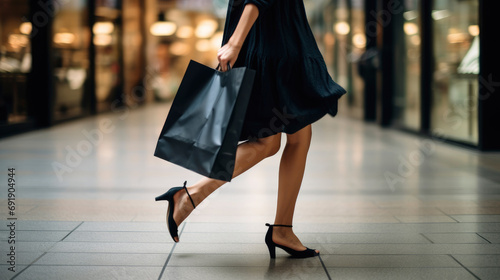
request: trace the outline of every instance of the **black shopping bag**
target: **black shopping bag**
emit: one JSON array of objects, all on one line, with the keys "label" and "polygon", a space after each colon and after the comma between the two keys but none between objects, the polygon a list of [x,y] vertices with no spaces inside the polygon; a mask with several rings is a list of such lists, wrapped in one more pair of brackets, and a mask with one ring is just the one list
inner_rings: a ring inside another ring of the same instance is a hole
[{"label": "black shopping bag", "polygon": [[221,72],[191,60],[184,76],[158,140],[154,155],[158,157],[208,177],[226,181],[231,181],[234,169],[236,151],[256,71],[245,68],[236,68],[226,72]]}]

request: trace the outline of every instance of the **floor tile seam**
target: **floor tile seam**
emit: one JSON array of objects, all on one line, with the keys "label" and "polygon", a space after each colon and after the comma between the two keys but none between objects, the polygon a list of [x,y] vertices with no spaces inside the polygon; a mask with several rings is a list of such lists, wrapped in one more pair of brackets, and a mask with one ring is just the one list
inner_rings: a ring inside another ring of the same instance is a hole
[{"label": "floor tile seam", "polygon": [[[169,262],[177,244],[177,242],[175,242],[170,251],[169,255],[166,260],[158,277],[158,280],[160,280],[162,277],[166,268],[167,268]],[[178,233],[179,240],[186,226],[187,222],[186,221],[183,226],[180,232],[181,233]]]},{"label": "floor tile seam", "polygon": [[[435,206],[436,210],[437,210],[443,214],[444,215],[452,215],[448,213],[447,213],[442,209],[440,208],[444,206]],[[455,207],[457,207],[456,205]],[[460,207],[459,205],[458,207]]]},{"label": "floor tile seam", "polygon": [[[306,232],[296,231],[296,234],[306,234],[310,235],[314,234],[318,235],[335,234],[333,235],[342,234],[360,235],[365,234],[392,234],[396,235],[407,234],[422,234],[420,233],[429,234],[450,234],[473,233],[477,233],[477,230],[467,231],[425,231],[417,232],[409,230],[405,230],[403,231],[392,232],[382,231],[361,231],[351,232],[347,231],[337,232]],[[89,234],[96,233],[131,233],[142,234],[146,233],[157,234],[166,234],[166,231],[69,231],[69,234],[74,232],[77,233],[85,233]],[[187,234],[253,234],[262,234],[266,235],[264,231],[260,232],[227,231],[188,231]],[[21,230],[17,232],[34,232],[32,233],[45,232],[45,233],[52,232],[63,233],[68,231],[62,231],[40,230],[41,231],[33,230]],[[490,232],[480,231],[480,233],[500,233],[500,231],[494,231]],[[0,232],[9,232],[7,231],[0,231]]]},{"label": "floor tile seam", "polygon": [[[94,267],[92,266],[101,267],[153,267],[162,268],[164,265],[132,265],[110,264],[102,264],[104,265],[96,264],[79,265],[69,264],[34,264],[30,267],[44,267],[48,266],[69,267]],[[325,265],[326,268],[462,268],[464,267],[458,264],[455,266],[344,266],[334,266],[326,264]],[[172,264],[168,266],[168,268],[175,267],[188,267],[192,268],[215,267],[221,267],[219,268],[228,267],[268,267],[268,265],[203,265],[184,265]],[[466,266],[469,268],[476,268],[499,269],[499,266]],[[321,264],[310,266],[313,267],[320,267]],[[292,264],[295,266],[300,266],[300,264]],[[289,259],[284,257],[283,259]]]},{"label": "floor tile seam", "polygon": [[[36,264],[37,260],[38,261],[44,256],[55,246],[65,238],[72,232],[82,224],[83,224],[83,221],[78,225],[60,241],[47,241],[49,242],[53,242],[53,243],[50,247],[46,249],[46,251],[41,254],[41,255],[28,265],[22,270],[14,276],[11,280],[12,280],[18,276],[23,272],[32,266]],[[36,241],[29,241],[32,242],[38,242]],[[48,242],[46,241],[40,241],[43,242]],[[20,241],[18,242],[23,242],[21,241]]]},{"label": "floor tile seam", "polygon": [[[240,222],[218,222],[214,224],[222,224],[226,225],[230,224],[247,225],[257,225],[258,223],[259,227],[261,223],[251,222],[242,223]],[[398,225],[401,223],[388,222],[370,223],[366,223],[358,222],[356,223],[348,223],[349,224],[360,225],[381,224],[394,225]],[[205,222],[190,222],[190,226],[195,226],[201,224],[213,224],[215,223]],[[312,225],[317,225],[322,224],[324,223],[318,223],[312,222],[314,223],[297,223],[295,224],[300,224],[301,226]],[[325,223],[323,224],[335,225],[339,225],[346,224],[346,223]],[[350,217],[352,216],[338,215],[334,217]],[[469,223],[474,224],[474,222],[464,222],[461,224],[465,224]],[[436,224],[436,222],[427,222],[430,224]],[[366,217],[372,217],[372,215],[366,215],[368,216],[363,216]],[[381,216],[384,217],[389,217],[387,216]],[[499,221],[495,223],[500,223]],[[419,223],[414,223],[417,224],[421,224]],[[450,224],[448,223],[443,223],[446,224]]]},{"label": "floor tile seam", "polygon": [[454,254],[449,254],[450,257],[455,261],[463,268],[468,272],[474,277],[479,280],[480,280],[482,279],[475,274],[468,268],[465,266],[452,255]]},{"label": "floor tile seam", "polygon": [[[68,234],[72,232],[68,230],[28,230],[16,230],[16,233],[22,233],[20,234],[27,233],[39,233],[43,234],[48,233],[64,233]],[[0,231],[0,234],[4,232]],[[5,231],[5,233],[8,233],[8,231]],[[1,238],[0,241],[3,241]]]},{"label": "floor tile seam", "polygon": [[481,234],[476,232],[476,236],[477,235],[481,238],[483,239],[490,244],[494,244],[494,243],[490,241],[486,238],[481,235]]},{"label": "floor tile seam", "polygon": [[[411,269],[416,270],[427,269],[431,270],[446,269],[460,270],[461,271],[465,270],[470,273],[468,270],[461,266],[457,266],[453,267],[380,267],[381,268],[384,269],[392,269],[390,270],[399,269]],[[380,269],[377,267],[333,267],[327,266],[327,269]],[[481,280],[480,278],[475,277],[476,279]],[[441,279],[443,278],[438,278]],[[456,279],[458,278],[453,278]]]},{"label": "floor tile seam", "polygon": [[445,224],[449,225],[452,224],[459,224],[459,222],[454,221],[450,221],[446,222],[446,221],[433,222],[429,222],[425,221],[427,222],[401,222],[396,224],[405,224],[403,225],[414,224]]},{"label": "floor tile seam", "polygon": [[[383,257],[385,256],[389,257],[402,256],[419,256],[423,257],[434,256],[449,256],[450,254],[445,253],[429,254],[423,254],[419,253],[415,254],[405,253],[385,253],[387,254],[379,253],[345,253],[337,254],[333,253],[331,254],[322,252],[321,254],[323,255],[339,257],[362,256],[372,256]],[[216,253],[217,256],[233,256],[238,255],[261,256],[266,256],[266,253],[256,253],[252,254],[246,253]],[[451,255],[467,256],[500,256],[500,254],[493,254],[489,253],[485,254],[465,254],[455,253]],[[171,255],[186,255],[186,254],[198,256],[211,255],[215,253],[174,253]],[[93,252],[46,252],[44,253],[65,254],[72,254],[83,253],[94,254]],[[99,254],[104,255],[104,254],[125,255],[135,254],[126,252],[122,253],[97,252],[95,254]],[[135,253],[137,255],[165,255],[165,253]],[[278,253],[278,255],[287,255],[284,253]]]},{"label": "floor tile seam", "polygon": [[81,233],[100,233],[104,232],[111,233],[154,233],[163,234],[167,232],[166,230],[162,231],[158,231],[154,230],[150,231],[144,230],[135,230],[137,231],[130,230],[78,230],[74,232]]},{"label": "floor tile seam", "polygon": [[11,278],[11,280],[15,279],[17,277],[25,271],[32,266],[41,258],[47,254],[47,252],[43,252],[39,257],[34,260],[28,265],[23,269],[17,273],[14,277]]},{"label": "floor tile seam", "polygon": [[[442,253],[438,254],[399,254],[395,253],[385,254],[376,253],[378,254],[358,253],[348,254],[344,253],[340,254],[330,254],[321,252],[321,256],[328,256],[328,258],[335,257],[361,257],[365,256],[370,257],[401,257],[405,256],[426,257],[433,256],[438,257],[449,256],[449,254]],[[257,254],[239,253],[216,253],[215,255],[220,256],[234,256],[239,255],[260,256],[264,256],[268,255],[264,253]],[[213,255],[215,254],[210,253],[189,253],[191,255],[201,256],[208,255]],[[184,255],[189,254],[187,253],[174,253],[173,256],[178,255]],[[287,253],[279,253],[278,256],[287,256]],[[490,256],[493,254],[486,254],[483,256]],[[468,256],[477,256],[475,255],[465,255]],[[459,254],[453,254],[456,255],[461,255]]]},{"label": "floor tile seam", "polygon": [[[161,234],[168,233],[168,230],[114,230],[77,230],[76,233],[142,233],[150,233]],[[70,232],[73,230],[20,230],[17,232],[32,233],[44,232],[47,233],[59,233]],[[0,230],[0,233],[4,232],[6,233],[9,231],[5,230]],[[208,233],[220,233],[215,231],[213,232],[205,232]],[[246,232],[249,233],[260,233],[258,232]],[[226,233],[235,233],[233,232],[229,232],[229,231]]]},{"label": "floor tile seam", "polygon": [[162,265],[131,265],[111,264],[102,264],[104,265],[96,264],[79,265],[71,264],[34,264],[29,267],[44,267],[49,266],[68,267],[117,267],[154,267],[161,268],[164,266]]},{"label": "floor tile seam", "polygon": [[[444,252],[436,253],[424,253],[420,252],[414,253],[394,253],[390,252],[386,253],[366,253],[360,252],[362,253],[352,252],[353,253],[345,252],[341,252],[343,253],[338,253],[328,254],[331,255],[370,255],[370,256],[374,255],[378,255],[382,256],[387,255],[395,255],[410,256],[414,256],[418,255],[425,256],[431,255],[438,256],[450,255],[451,254],[449,253]],[[496,255],[500,255],[500,253],[476,253],[472,254],[470,252],[466,253],[452,253],[451,255],[458,255],[465,256],[469,255],[473,256],[478,255],[485,256]],[[329,253],[321,252],[322,255],[327,254]]]},{"label": "floor tile seam", "polygon": [[[340,232],[323,232],[325,231],[317,232],[310,232],[296,231],[297,233],[302,234],[371,234],[388,233],[384,231],[365,231],[359,232],[361,231],[351,232],[346,231]],[[115,231],[104,230],[92,231],[88,231],[78,230],[77,233],[127,233],[164,233],[167,231],[119,231],[115,230]],[[234,234],[235,233],[258,234],[265,233],[265,231],[248,231],[250,232],[242,231],[189,231],[185,233],[203,233],[209,234],[230,233]],[[414,231],[406,230],[405,231],[395,232],[390,233],[393,234],[415,233]],[[451,232],[427,232],[430,233],[456,233],[456,231]],[[68,232],[66,231],[58,231],[44,230],[47,232]],[[29,231],[23,231],[26,232],[39,232],[41,231],[31,230]],[[456,223],[450,223],[448,224],[458,224]],[[475,231],[469,231],[472,232],[477,232]],[[490,233],[495,233],[494,231]]]},{"label": "floor tile seam", "polygon": [[[322,252],[321,253],[322,255],[335,256],[359,256],[357,255],[364,256],[381,256],[379,255],[386,256],[435,256],[450,255],[450,253],[442,252],[444,253],[418,253],[414,254],[408,253],[388,253],[384,254],[378,253],[370,254],[372,253],[346,253],[344,252],[341,254]],[[477,254],[463,253],[451,253],[451,255],[462,256],[484,256],[499,255],[497,254],[488,253],[480,254],[482,253]]]},{"label": "floor tile seam", "polygon": [[[355,255],[366,256],[429,256],[429,254],[424,254],[396,253],[386,253],[388,254],[380,253],[356,253],[348,254],[350,253],[332,254],[328,254],[321,252],[321,255],[342,256],[351,256]],[[246,253],[221,253],[216,255],[226,255],[230,256],[235,255],[249,255],[254,256],[267,255],[269,254],[263,253],[250,254]],[[434,256],[449,256],[449,254],[445,253],[442,253],[438,254],[431,254]],[[189,253],[191,255],[207,255],[210,253]],[[173,255],[183,255],[188,254],[186,253],[173,253]],[[277,252],[278,255],[288,255],[285,253],[279,253]],[[500,254],[483,254],[486,255],[500,255]],[[468,255],[477,255],[475,254],[465,254]],[[458,254],[453,254],[456,255]]]},{"label": "floor tile seam", "polygon": [[[261,265],[255,266],[251,265],[245,266],[241,265],[237,266],[216,266],[218,265],[202,266],[198,265],[192,266],[185,266],[169,265],[167,269],[172,268],[209,268],[207,267],[214,268],[269,268],[269,265]],[[319,264],[316,266],[303,266],[303,267],[296,265],[292,266],[295,268],[309,268],[316,269],[322,267],[322,266],[323,265]],[[286,268],[291,267],[291,265],[275,265],[274,268]]]},{"label": "floor tile seam", "polygon": [[[70,229],[66,230],[57,230],[45,229],[41,229],[39,230],[16,230],[16,232],[68,232],[72,231]],[[0,230],[0,232],[8,232],[8,230]]]},{"label": "floor tile seam", "polygon": [[421,233],[418,235],[420,235],[430,242],[431,244],[435,244],[435,242],[433,241],[424,234],[426,233]]},{"label": "floor tile seam", "polygon": [[[141,243],[147,244],[149,244],[166,243],[161,241],[153,242],[141,242],[129,241],[117,242],[99,241],[95,241],[91,240],[87,241],[77,241],[67,240],[63,241],[57,240],[24,240],[16,239],[16,242],[24,243],[28,243],[28,242],[32,243],[51,242],[57,243],[62,242],[66,243],[71,242],[91,243],[132,243],[143,244]],[[6,240],[0,240],[0,242],[4,241],[8,241]]]},{"label": "floor tile seam", "polygon": [[455,219],[452,215],[448,214],[446,214],[446,216],[455,221],[458,223],[463,223],[457,219]]},{"label": "floor tile seam", "polygon": [[[500,256],[500,252],[496,253],[492,253],[480,254],[475,253],[473,254],[469,253],[463,254],[451,254],[452,256],[456,255],[465,256]],[[500,269],[500,266],[499,267]]]},{"label": "floor tile seam", "polygon": [[[311,235],[358,235],[369,234],[374,235],[378,234],[379,235],[383,234],[400,235],[406,235],[411,234],[418,235],[422,233],[429,234],[458,234],[462,233],[475,234],[478,230],[464,231],[420,231],[418,232],[409,230],[401,231],[390,231],[384,230],[386,231],[361,231],[351,232],[347,231],[343,232],[306,232],[294,231],[296,235],[300,235],[304,234]],[[261,234],[265,235],[265,232],[227,232],[219,231],[215,232],[201,231],[189,231],[185,234]],[[490,232],[481,232],[482,233],[500,233],[500,231]]]},{"label": "floor tile seam", "polygon": [[445,245],[467,245],[482,246],[484,247],[492,245],[495,246],[500,246],[500,243],[362,243],[356,242],[358,243],[312,243],[310,244],[337,245],[358,245],[362,246],[367,245],[398,245],[400,246],[411,245],[430,246],[435,247]]},{"label": "floor tile seam", "polygon": [[[332,242],[319,241],[315,242],[310,241],[306,244],[315,244],[322,245],[320,244],[337,245],[344,245],[342,244],[349,245],[378,245],[376,244],[385,245],[433,245],[452,244],[461,245],[461,244],[468,245],[475,245],[479,244],[486,245],[500,245],[500,243],[438,243],[416,242],[361,242],[357,241],[341,242],[336,241]],[[255,244],[264,244],[264,242],[222,242],[215,242],[211,241],[203,242],[182,241],[182,244],[198,244],[196,245],[203,244],[242,244],[246,245]],[[160,242],[148,242],[151,243],[162,243]],[[130,242],[133,243],[143,243],[141,242]],[[87,243],[89,242],[84,242]],[[105,242],[100,242],[103,243]]]},{"label": "floor tile seam", "polygon": [[[323,242],[307,242],[307,244],[324,245],[388,245],[450,245],[500,245],[500,243],[436,243],[431,243],[423,242],[413,243],[415,242],[401,243],[380,242],[372,243],[348,242],[343,242],[341,243],[337,242],[333,243]],[[263,245],[265,242],[258,242],[260,243],[252,242],[213,242],[209,241],[205,242],[188,242],[184,241],[181,245],[202,245],[206,244],[221,245],[233,245],[237,244],[244,245]],[[122,242],[114,242],[110,244],[172,244],[173,243],[157,242],[139,242],[126,241]],[[111,242],[102,241],[98,242],[94,241],[66,241],[65,244],[70,243],[78,243],[101,244],[109,244]],[[33,243],[46,242],[54,242],[52,241],[28,241]],[[33,251],[23,251],[26,252],[35,252]]]},{"label": "floor tile seam", "polygon": [[[381,257],[385,256],[389,257],[402,256],[422,256],[420,257],[429,256],[443,256],[450,255],[446,253],[426,254],[418,253],[414,254],[406,253],[385,253],[387,254],[379,253],[343,253],[339,254],[333,253],[328,253],[322,252],[321,254],[324,256],[346,257],[351,256],[372,256]],[[199,253],[188,252],[184,253],[173,253],[172,256],[187,255],[185,254],[200,256],[208,255],[227,256],[245,255],[254,256],[266,256],[266,253],[203,253]],[[500,254],[467,254],[453,253],[453,255],[468,256],[495,256]],[[102,253],[95,253],[101,255],[107,254],[114,255],[131,255],[131,253],[123,252],[125,253],[111,253],[106,252]],[[134,255],[164,255],[167,253],[138,253]],[[46,252],[44,253],[63,254],[78,254],[75,252]],[[282,253],[277,254],[285,256],[288,254]],[[92,252],[88,252],[88,254],[95,254]],[[85,251],[80,253],[86,253]]]},{"label": "floor tile seam", "polygon": [[394,215],[392,216],[390,216],[398,221],[398,224],[402,224],[406,223],[401,220],[402,219],[396,218],[398,217]]},{"label": "floor tile seam", "polygon": [[[253,268],[260,267],[269,267],[269,264],[263,265],[212,265],[214,264],[206,265],[172,265],[172,264],[167,267],[167,269],[173,267],[178,267],[201,268],[211,267],[212,268],[223,268],[232,267],[236,268],[237,267],[246,268],[255,267]],[[292,266],[296,267],[300,267],[303,265],[301,264],[283,264],[282,267],[294,265]],[[307,264],[307,267],[312,267],[317,268],[322,266],[319,262],[317,265],[313,265]],[[275,266],[282,266],[279,264]]]},{"label": "floor tile seam", "polygon": [[[320,245],[324,244],[331,245],[368,245],[378,245],[376,244],[385,245],[389,244],[394,245],[431,245],[431,243],[421,242],[396,243],[384,242],[373,242],[369,243],[351,242],[307,242],[307,244],[315,244]],[[195,245],[211,244],[216,245],[236,244],[247,245],[265,245],[264,241],[260,242],[216,242],[210,241],[202,242],[198,242],[180,241],[183,242],[178,244]],[[157,242],[134,242],[130,241],[118,242],[96,241],[67,241],[63,243],[77,243],[112,244],[124,244],[122,243],[131,244],[173,244],[159,241]],[[481,244],[489,244],[487,243],[433,243],[437,245],[444,244]],[[29,241],[32,242],[41,242],[39,241]],[[496,245],[496,243],[491,243],[492,245]]]},{"label": "floor tile seam", "polygon": [[[358,255],[377,256],[422,256],[427,256],[430,254],[423,254],[419,253],[415,254],[409,253],[355,253],[351,254],[347,253],[341,253],[339,254],[334,254],[332,255],[339,256],[345,256]],[[449,256],[449,254],[445,253],[442,253],[438,254],[433,254],[433,256]],[[322,253],[321,253],[322,255],[324,254]]]},{"label": "floor tile seam", "polygon": [[[451,222],[408,222],[404,223],[386,222],[352,222],[354,223],[335,222],[329,223],[323,222],[319,223],[296,223],[302,226],[311,225],[346,225],[396,225],[400,226],[402,224],[437,224],[441,223],[447,225]],[[193,222],[189,222],[190,225],[193,226],[213,224],[232,225],[248,225],[259,226],[262,224],[259,222]],[[116,223],[125,223],[129,224],[138,225],[142,223],[146,224],[155,225],[164,225],[164,223],[143,221],[130,222],[130,220],[125,221],[84,221],[82,222],[88,223],[105,223],[109,224]],[[20,220],[23,222],[38,222],[36,223],[45,222],[75,222],[75,221],[51,220]],[[489,223],[496,224],[500,224],[500,221],[486,222],[477,221],[471,222],[470,221],[462,222],[457,223],[464,224]],[[353,216],[337,215],[333,217],[343,217],[348,218]],[[418,215],[424,217],[429,217],[429,215]],[[59,229],[55,231],[66,231],[63,229]],[[372,215],[362,216],[365,217],[373,217]],[[471,216],[476,216],[476,214],[471,214]],[[448,215],[441,215],[444,216],[451,217]],[[379,216],[382,217],[390,217],[388,216]],[[7,223],[7,220],[2,221]],[[485,216],[492,216],[487,214]],[[78,223],[83,221],[77,221]],[[98,230],[101,231],[106,231],[104,230]]]},{"label": "floor tile seam", "polygon": [[[493,243],[489,243],[485,241],[483,242],[447,242],[433,242],[430,244],[435,245],[476,245],[480,244],[485,245],[496,245]],[[393,243],[389,243],[387,244],[391,244]],[[419,244],[418,242],[417,244]],[[425,244],[424,242],[423,244]]]},{"label": "floor tile seam", "polygon": [[73,252],[69,252],[53,251],[49,251],[44,253],[53,254],[73,254],[71,255],[82,254],[101,255],[106,255],[104,254],[113,255],[165,255],[168,253],[151,252],[153,253],[144,253],[124,252]]},{"label": "floor tile seam", "polygon": [[448,268],[456,269],[459,268],[463,268],[463,267],[457,264],[456,266],[334,266],[326,265],[326,268],[367,268],[384,269],[391,268],[389,269],[400,268],[421,269],[429,269]]},{"label": "floor tile seam", "polygon": [[[450,254],[449,252],[441,252],[435,254],[431,253],[425,254],[420,253],[416,254],[406,254],[392,253],[384,254],[382,255],[389,256],[400,256],[404,255],[411,256],[440,256],[444,254]],[[380,254],[358,253],[351,253],[353,254],[346,253],[342,253],[343,256],[379,256]],[[267,255],[263,253],[256,254],[242,253],[235,253],[237,252],[230,254],[233,255],[244,255],[246,256],[251,255],[255,256],[260,255]],[[338,256],[338,254],[321,251],[322,256]],[[186,252],[184,253],[178,253],[178,255],[188,255],[196,254],[198,253]],[[222,253],[212,252],[214,253],[209,253],[212,255],[227,255]],[[287,256],[287,254],[283,253],[278,254],[277,252],[277,255]],[[461,254],[451,253],[451,254],[458,255],[469,255],[467,254]],[[477,254],[479,255],[483,255],[488,256],[492,254]]]},{"label": "floor tile seam", "polygon": [[[425,224],[432,225],[438,225],[440,224],[449,226],[450,224],[455,225],[461,224],[460,226],[472,225],[477,224],[500,224],[500,222],[461,222],[457,223],[443,222],[417,222],[409,223],[411,222],[401,223],[396,223],[392,222],[390,223],[386,222],[374,223],[365,223],[361,222],[353,223],[335,223],[320,222],[316,223],[299,224],[301,225],[298,227],[314,226],[326,226],[324,225],[333,226],[346,225],[355,226],[359,226],[363,225],[368,226],[374,226],[385,225],[395,227],[401,227],[404,225],[412,225],[410,224],[419,225]],[[255,226],[255,223],[225,223],[203,222],[190,222],[192,228],[193,227],[204,225],[211,225],[215,224],[224,225],[245,225],[249,226],[250,225]]]},{"label": "floor tile seam", "polygon": [[321,266],[323,269],[328,279],[330,280],[332,279],[329,273],[327,268],[324,263],[321,257],[321,255],[318,255],[318,258],[321,264]]},{"label": "floor tile seam", "polygon": [[[158,241],[154,242],[141,242],[121,241],[64,241],[64,242],[60,244],[79,243],[83,243],[108,244],[154,244],[160,243],[165,244],[173,244],[173,242]],[[38,243],[41,241],[23,241],[26,243],[30,242],[33,243]],[[60,242],[55,242],[58,243]]]},{"label": "floor tile seam", "polygon": [[[417,225],[422,224],[426,224],[433,225],[438,224],[449,225],[451,224],[456,225],[460,224],[460,226],[464,226],[464,225],[481,223],[500,224],[500,222],[459,222],[455,223],[445,222],[416,222],[412,223],[403,223],[406,224],[413,224]],[[391,224],[395,224],[400,225],[400,223],[385,223],[389,225]],[[366,223],[358,223],[361,224],[368,224]]]},{"label": "floor tile seam", "polygon": [[[487,246],[485,245],[499,246],[500,243],[437,243],[415,242],[398,243],[382,242],[372,242],[368,243],[352,242],[307,242],[308,244],[325,245],[359,245],[363,246],[368,245],[399,245],[403,246],[408,245],[433,245],[437,246],[442,245],[474,245],[478,246],[480,245]],[[156,242],[140,242],[126,241],[118,242],[96,241],[66,241],[60,244],[76,243],[103,244],[167,244],[174,244],[170,242],[164,242],[160,241]],[[210,241],[204,242],[195,242],[183,241],[181,245],[201,245],[205,244],[222,245],[236,244],[247,245],[263,245],[265,242],[214,242]],[[55,243],[54,245],[61,243],[54,241],[21,241],[27,243]],[[36,250],[23,250],[22,252],[36,252]]]},{"label": "floor tile seam", "polygon": [[500,267],[498,266],[480,266],[470,265],[465,266],[468,268],[475,269],[479,269],[483,268],[490,269],[500,269]]},{"label": "floor tile seam", "polygon": [[[458,264],[451,266],[447,265],[445,266],[348,266],[344,265],[340,266],[334,266],[326,264],[325,265],[326,268],[463,268]],[[207,265],[182,265],[172,264],[168,266],[171,267],[225,267],[266,267],[269,265],[211,265],[213,264]],[[474,268],[499,268],[497,267],[471,267]],[[323,265],[319,264],[310,267],[320,267]],[[299,266],[302,264],[293,264],[293,266]],[[311,264],[306,265],[309,267]],[[285,266],[287,265],[282,265]]]},{"label": "floor tile seam", "polygon": [[[419,222],[421,221],[409,222],[392,221],[386,222],[388,221],[379,222],[370,220],[361,222],[336,222],[334,223],[326,221],[318,222],[314,224],[318,225],[326,225],[324,224],[331,225],[397,225],[399,226],[409,224],[447,224],[445,225],[454,224],[473,224],[496,223],[500,223],[500,222],[496,221],[476,221],[472,222],[468,221],[461,221],[453,219],[455,221],[439,221],[435,222],[431,221],[427,221]],[[373,216],[366,215],[368,216],[351,216],[339,215],[334,218],[342,218],[363,217],[369,219]],[[209,222],[195,222],[193,223],[206,224],[214,223],[214,222],[207,221]],[[243,224],[239,223],[238,225],[251,225],[251,223],[247,223]],[[222,223],[225,225],[229,225],[233,223]],[[92,230],[95,231],[106,231],[104,230]],[[393,217],[385,216],[384,217],[391,218]],[[234,219],[241,217],[240,215]],[[64,231],[64,229],[60,229],[60,231]],[[87,231],[86,229],[81,231]],[[426,217],[425,215],[421,217]],[[32,221],[37,221],[36,219]],[[39,230],[44,230],[43,228]],[[48,230],[53,230],[52,228]]]},{"label": "floor tile seam", "polygon": [[500,234],[500,231],[496,231],[490,232],[480,231],[474,230],[472,231],[468,231],[456,232],[458,231],[449,232],[445,231],[441,232],[433,232],[423,231],[420,233],[429,234],[472,234],[481,233],[481,234],[485,233],[489,233]]}]

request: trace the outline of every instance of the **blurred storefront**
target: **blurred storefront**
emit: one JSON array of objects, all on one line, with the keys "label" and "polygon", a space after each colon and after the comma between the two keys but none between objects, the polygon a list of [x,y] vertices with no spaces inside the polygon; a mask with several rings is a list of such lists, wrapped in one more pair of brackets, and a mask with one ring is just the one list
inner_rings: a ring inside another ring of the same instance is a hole
[{"label": "blurred storefront", "polygon": [[382,126],[400,129],[483,150],[500,150],[499,125],[492,119],[500,119],[500,99],[497,91],[500,84],[499,70],[495,63],[498,59],[498,43],[493,43],[494,34],[493,28],[499,24],[492,11],[498,8],[499,3],[494,1],[476,0],[329,0],[315,2],[315,10],[309,12],[313,28],[333,77],[348,90],[347,96],[341,100],[340,113],[368,121],[376,121]]},{"label": "blurred storefront", "polygon": [[190,59],[216,66],[216,52],[220,46],[227,1],[197,0],[184,1],[180,0],[42,0],[38,1],[18,0],[0,1],[0,137],[38,128],[51,126],[61,122],[99,113],[121,110],[124,106],[132,108],[144,103],[158,101],[170,101],[174,96],[183,73]]},{"label": "blurred storefront", "polygon": [[31,30],[31,25],[27,20],[30,9],[28,1],[7,0],[0,2],[0,125],[11,124],[9,129],[12,131],[19,129],[31,127],[30,118],[28,114],[27,85],[28,75],[31,70],[31,43],[29,37]]},{"label": "blurred storefront", "polygon": [[[221,42],[228,0],[39,0],[5,0],[0,3],[0,43],[1,49],[0,72],[0,136],[23,130],[49,126],[65,120],[116,110],[123,106],[134,107],[143,103],[170,101],[174,96],[185,68],[191,59],[213,66],[217,65],[216,54]],[[438,135],[440,139],[466,145],[482,150],[500,150],[500,139],[497,135],[500,103],[497,91],[500,80],[495,62],[498,55],[494,27],[499,25],[492,11],[499,7],[497,1],[473,0],[304,0],[312,28],[333,78],[348,90],[346,97],[341,99],[340,114],[367,121],[375,121],[381,125],[431,136]]]}]

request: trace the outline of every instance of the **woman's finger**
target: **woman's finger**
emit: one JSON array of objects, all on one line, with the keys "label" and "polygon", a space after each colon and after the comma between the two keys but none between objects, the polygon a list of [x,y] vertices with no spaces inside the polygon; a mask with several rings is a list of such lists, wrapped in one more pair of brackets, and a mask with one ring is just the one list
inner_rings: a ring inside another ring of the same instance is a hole
[{"label": "woman's finger", "polygon": [[227,61],[224,59],[220,59],[219,63],[220,61],[221,70],[222,72],[226,72],[227,70]]}]

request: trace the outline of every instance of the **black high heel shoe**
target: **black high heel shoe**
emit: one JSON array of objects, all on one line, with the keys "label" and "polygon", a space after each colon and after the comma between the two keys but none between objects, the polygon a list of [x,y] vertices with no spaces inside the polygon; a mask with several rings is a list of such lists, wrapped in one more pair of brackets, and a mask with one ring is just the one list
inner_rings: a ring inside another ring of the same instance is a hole
[{"label": "black high heel shoe", "polygon": [[175,237],[179,238],[178,237],[178,226],[175,222],[173,217],[174,211],[175,206],[173,196],[179,191],[183,189],[185,189],[186,192],[194,208],[196,208],[195,204],[188,191],[186,186],[187,182],[186,180],[183,187],[175,187],[170,189],[165,193],[155,198],[155,201],[159,201],[166,200],[169,202],[166,219],[168,229],[171,236],[175,243]]},{"label": "black high heel shoe", "polygon": [[292,225],[281,225],[277,224],[273,225],[266,223],[266,224],[269,228],[266,234],[265,240],[266,244],[267,245],[269,250],[270,256],[273,260],[276,256],[276,247],[278,247],[282,249],[292,256],[292,258],[307,258],[316,256],[320,255],[313,249],[311,249],[306,247],[306,250],[301,251],[297,251],[295,250],[282,245],[277,244],[272,240],[273,228],[274,227],[292,227]]}]

